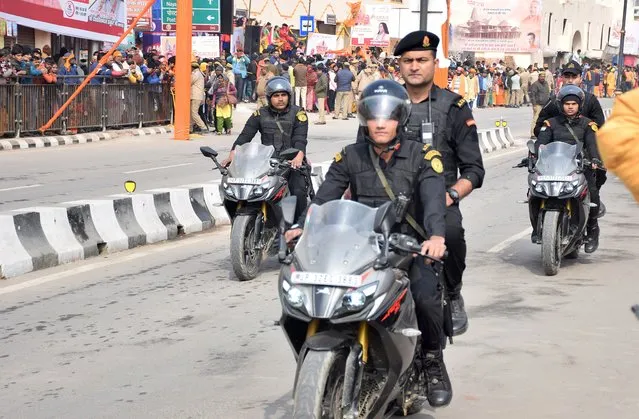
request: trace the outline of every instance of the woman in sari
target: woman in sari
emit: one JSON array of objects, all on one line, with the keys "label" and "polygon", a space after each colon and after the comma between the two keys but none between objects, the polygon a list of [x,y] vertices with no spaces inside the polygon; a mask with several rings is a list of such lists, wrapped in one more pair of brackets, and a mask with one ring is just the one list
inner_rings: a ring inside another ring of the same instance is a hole
[{"label": "woman in sari", "polygon": [[493,79],[493,89],[495,98],[494,102],[495,106],[505,106],[505,91],[503,82],[503,78],[499,72],[495,72],[495,75]]},{"label": "woman in sari", "polygon": [[271,44],[271,24],[269,21],[262,29],[261,33],[260,42],[260,53],[264,52]]}]

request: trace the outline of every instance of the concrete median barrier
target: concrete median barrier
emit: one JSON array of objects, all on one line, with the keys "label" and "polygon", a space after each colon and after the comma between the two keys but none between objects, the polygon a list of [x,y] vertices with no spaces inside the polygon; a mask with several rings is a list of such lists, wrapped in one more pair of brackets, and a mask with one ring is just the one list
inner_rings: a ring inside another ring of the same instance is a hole
[{"label": "concrete median barrier", "polygon": [[497,128],[478,130],[478,135],[480,148],[483,153],[491,153],[496,151],[499,149],[503,149],[517,146],[516,145],[516,141],[509,127],[501,127]]}]

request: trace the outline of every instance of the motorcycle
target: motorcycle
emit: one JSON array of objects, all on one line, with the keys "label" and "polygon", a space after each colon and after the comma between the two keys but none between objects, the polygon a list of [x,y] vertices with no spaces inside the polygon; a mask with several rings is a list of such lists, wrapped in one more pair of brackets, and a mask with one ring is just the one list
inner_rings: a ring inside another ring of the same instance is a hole
[{"label": "motorcycle", "polygon": [[537,240],[532,242],[541,245],[542,264],[546,275],[552,276],[557,274],[563,258],[574,259],[578,257],[580,249],[586,238],[586,229],[590,208],[597,205],[590,202],[588,185],[584,172],[584,167],[590,166],[591,162],[582,156],[582,144],[571,145],[563,142],[553,142],[539,147],[538,155],[535,162],[534,140],[528,141],[529,157],[514,167],[528,167],[529,174],[528,179],[529,188],[527,201],[532,220],[536,220]]},{"label": "motorcycle", "polygon": [[[313,204],[309,208],[303,232],[292,252],[288,252],[282,237],[279,256],[282,263],[278,287],[283,313],[279,323],[292,349],[297,362],[294,390],[294,418],[386,418],[396,414],[410,415],[419,412],[426,398],[421,395],[426,393],[425,362],[422,356],[419,330],[407,271],[415,254],[421,251],[420,243],[412,237],[390,232],[392,225],[402,219],[395,203],[389,202],[377,209],[352,201],[342,199],[328,202],[320,206]],[[282,201],[284,220],[291,225],[294,196]],[[442,262],[431,258],[441,268]]]},{"label": "motorcycle", "polygon": [[[276,255],[277,243],[281,214],[280,207],[276,204],[283,198],[290,195],[286,177],[292,169],[290,161],[298,154],[299,150],[290,148],[280,153],[279,158],[273,158],[274,150],[273,146],[265,146],[258,142],[252,142],[236,147],[234,161],[226,168],[221,166],[217,159],[218,153],[209,147],[201,147],[200,151],[204,156],[212,159],[216,167],[223,174],[220,186],[220,194],[223,198],[223,204],[232,224],[231,233],[230,256],[233,271],[241,282],[253,279],[258,275],[261,263],[266,255]],[[310,176],[308,165],[304,164],[299,170]],[[313,194],[312,183],[309,187],[311,198]]]}]

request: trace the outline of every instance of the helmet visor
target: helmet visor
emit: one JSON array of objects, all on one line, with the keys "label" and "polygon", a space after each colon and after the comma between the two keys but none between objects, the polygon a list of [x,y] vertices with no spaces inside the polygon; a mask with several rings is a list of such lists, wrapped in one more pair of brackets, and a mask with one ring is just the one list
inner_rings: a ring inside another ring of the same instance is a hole
[{"label": "helmet visor", "polygon": [[410,104],[409,102],[390,95],[375,95],[360,100],[358,104],[358,116],[361,126],[366,126],[368,121],[381,119],[386,120],[397,120],[402,126],[407,122],[410,112]]}]

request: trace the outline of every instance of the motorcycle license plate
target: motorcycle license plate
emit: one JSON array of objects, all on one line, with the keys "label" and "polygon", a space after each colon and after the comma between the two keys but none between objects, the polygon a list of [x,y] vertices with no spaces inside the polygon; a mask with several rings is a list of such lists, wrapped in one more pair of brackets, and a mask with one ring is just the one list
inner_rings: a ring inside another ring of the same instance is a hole
[{"label": "motorcycle license plate", "polygon": [[291,277],[291,281],[293,284],[308,285],[319,285],[352,288],[361,286],[361,275],[332,274],[307,272],[294,272]]},{"label": "motorcycle license plate", "polygon": [[538,176],[537,179],[539,181],[549,181],[564,182],[573,180],[572,176]]},{"label": "motorcycle license plate", "polygon": [[232,184],[242,184],[253,185],[257,185],[261,184],[261,179],[245,178],[235,178],[229,177],[231,178],[227,178],[227,183]]}]

